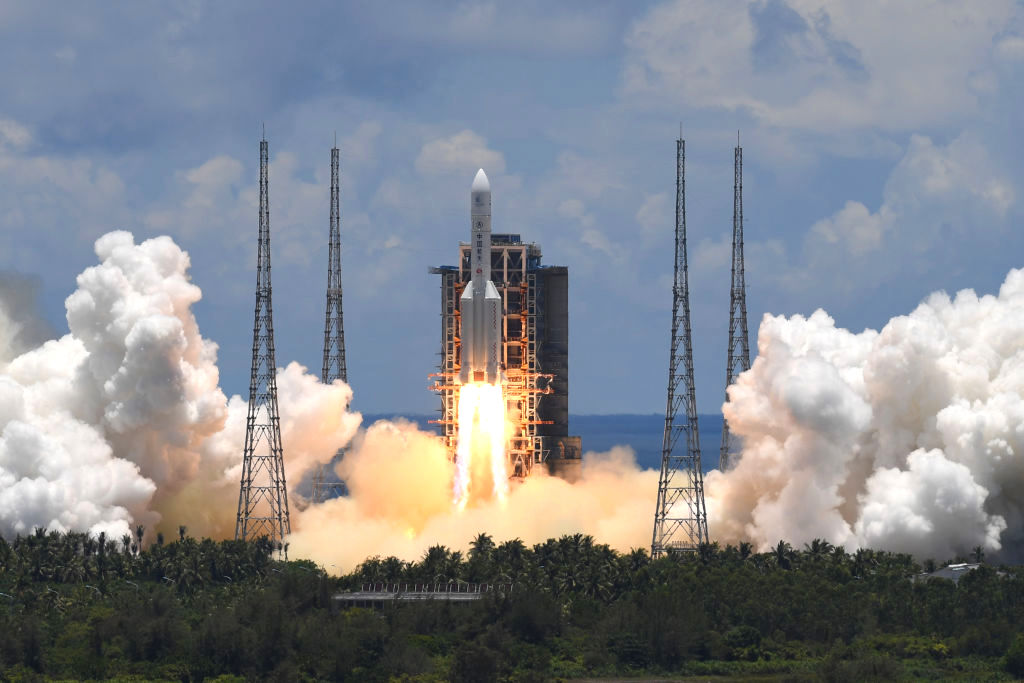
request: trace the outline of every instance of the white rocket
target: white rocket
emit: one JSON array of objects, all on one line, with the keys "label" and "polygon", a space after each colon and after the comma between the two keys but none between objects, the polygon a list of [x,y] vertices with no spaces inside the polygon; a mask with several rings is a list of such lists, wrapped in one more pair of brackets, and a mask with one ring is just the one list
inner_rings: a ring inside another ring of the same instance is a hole
[{"label": "white rocket", "polygon": [[470,266],[472,276],[461,297],[461,366],[459,377],[460,383],[485,382],[496,385],[501,379],[500,369],[502,326],[502,301],[491,279],[491,198],[489,180],[481,168],[474,178],[471,189],[471,253]]}]

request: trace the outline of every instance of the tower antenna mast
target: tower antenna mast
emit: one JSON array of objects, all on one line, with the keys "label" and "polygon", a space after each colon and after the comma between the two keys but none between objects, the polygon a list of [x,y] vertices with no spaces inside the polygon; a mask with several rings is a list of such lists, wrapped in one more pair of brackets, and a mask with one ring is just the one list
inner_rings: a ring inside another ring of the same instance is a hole
[{"label": "tower antenna mast", "polygon": [[256,300],[254,322],[251,372],[247,419],[235,538],[245,541],[267,536],[279,549],[290,530],[290,522],[277,396],[275,350],[273,334],[268,183],[268,144],[264,136],[260,143],[259,220]]},{"label": "tower antenna mast", "polygon": [[[730,314],[726,376],[726,388],[730,387],[738,375],[750,368],[750,358],[745,283],[742,184],[742,148],[739,143],[739,133],[737,133],[737,145],[734,150],[734,210],[732,244],[732,262],[730,300]],[[736,439],[732,434],[727,420],[723,420],[723,425],[719,466],[722,471],[728,471],[736,446]],[[726,390],[726,401],[730,400]]]},{"label": "tower antenna mast", "polygon": [[[324,384],[329,384],[337,379],[347,383],[347,373],[343,316],[340,225],[340,183],[339,164],[340,152],[337,146],[335,133],[335,143],[331,150],[330,226],[329,231],[327,284],[322,373],[321,379]],[[345,494],[344,483],[335,480],[329,464],[320,466],[313,479],[313,502],[320,503],[330,497]],[[344,454],[340,449],[335,459]]]},{"label": "tower antenna mast", "polygon": [[[685,142],[680,134],[676,147],[676,212],[672,326],[666,413],[663,437],[662,462],[654,521],[651,555],[656,558],[671,552],[693,551],[708,540],[693,369],[686,243],[685,200]],[[685,416],[678,415],[682,406]]]}]

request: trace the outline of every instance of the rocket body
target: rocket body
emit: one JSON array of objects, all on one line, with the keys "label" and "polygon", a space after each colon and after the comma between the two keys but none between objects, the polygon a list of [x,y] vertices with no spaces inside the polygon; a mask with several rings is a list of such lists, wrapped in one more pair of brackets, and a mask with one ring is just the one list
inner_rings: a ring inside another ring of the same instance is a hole
[{"label": "rocket body", "polygon": [[485,382],[493,385],[500,381],[502,322],[502,300],[491,279],[491,196],[489,182],[484,171],[480,169],[474,179],[471,190],[471,257],[470,261],[471,277],[461,297],[460,303],[461,325],[461,364],[459,379],[461,383]]}]

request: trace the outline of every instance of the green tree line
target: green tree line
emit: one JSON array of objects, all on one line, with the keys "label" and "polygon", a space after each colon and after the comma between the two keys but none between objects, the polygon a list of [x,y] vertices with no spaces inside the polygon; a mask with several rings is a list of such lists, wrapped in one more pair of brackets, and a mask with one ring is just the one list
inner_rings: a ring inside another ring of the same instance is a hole
[{"label": "green tree line", "polygon": [[[794,680],[891,680],[928,678],[1011,679],[1024,673],[1024,569],[983,565],[954,582],[919,576],[935,562],[918,563],[908,555],[862,549],[849,553],[818,539],[798,549],[782,541],[769,552],[756,553],[748,543],[734,546],[703,545],[695,552],[652,560],[644,549],[620,553],[584,534],[569,535],[527,547],[519,538],[499,543],[480,533],[464,553],[437,545],[415,562],[373,556],[348,575],[334,576],[310,561],[283,561],[270,542],[193,540],[183,527],[170,543],[161,536],[143,549],[144,528],[132,535],[117,539],[42,531],[0,543],[0,676],[4,680],[92,679],[147,680],[534,680],[610,676],[726,676],[781,675]],[[331,596],[369,583],[456,584],[465,582],[503,585],[475,603],[395,603],[376,608],[343,608]]]}]

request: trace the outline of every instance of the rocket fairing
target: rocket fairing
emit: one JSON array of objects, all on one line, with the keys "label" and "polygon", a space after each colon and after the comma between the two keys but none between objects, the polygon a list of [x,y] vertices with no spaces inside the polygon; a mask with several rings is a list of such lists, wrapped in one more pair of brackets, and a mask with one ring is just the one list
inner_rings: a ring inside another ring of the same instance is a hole
[{"label": "rocket fairing", "polygon": [[495,385],[501,381],[500,358],[502,327],[502,300],[491,278],[491,197],[489,181],[481,168],[474,178],[471,189],[471,257],[470,261],[471,279],[467,284],[460,301],[461,323],[461,365],[459,376],[459,383],[473,383],[484,382]]}]

